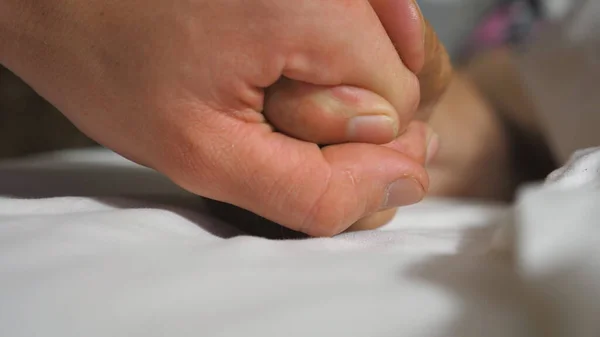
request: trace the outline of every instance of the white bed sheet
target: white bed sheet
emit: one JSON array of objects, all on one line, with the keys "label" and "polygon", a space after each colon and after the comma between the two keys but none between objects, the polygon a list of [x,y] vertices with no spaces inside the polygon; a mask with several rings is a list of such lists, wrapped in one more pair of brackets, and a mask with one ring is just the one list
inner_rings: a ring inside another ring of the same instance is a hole
[{"label": "white bed sheet", "polygon": [[[0,164],[0,219],[0,336],[310,336],[546,336],[595,337],[600,335],[600,198],[600,149],[583,151],[564,169],[551,176],[547,185],[527,187],[515,207],[446,200],[431,200],[401,210],[392,223],[380,230],[340,235],[336,238],[276,241],[251,237],[205,213],[200,199],[187,195],[160,176],[104,150],[72,151]],[[144,201],[150,195],[174,200],[167,205]]]}]

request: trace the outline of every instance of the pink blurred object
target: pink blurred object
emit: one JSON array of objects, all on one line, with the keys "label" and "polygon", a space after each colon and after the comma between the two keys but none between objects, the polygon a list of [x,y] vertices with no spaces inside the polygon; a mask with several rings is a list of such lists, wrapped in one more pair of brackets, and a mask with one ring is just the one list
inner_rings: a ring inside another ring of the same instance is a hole
[{"label": "pink blurred object", "polygon": [[486,18],[482,24],[475,30],[471,39],[474,44],[481,45],[492,45],[503,44],[505,41],[508,29],[510,28],[512,15],[511,7],[507,6],[496,11]]}]

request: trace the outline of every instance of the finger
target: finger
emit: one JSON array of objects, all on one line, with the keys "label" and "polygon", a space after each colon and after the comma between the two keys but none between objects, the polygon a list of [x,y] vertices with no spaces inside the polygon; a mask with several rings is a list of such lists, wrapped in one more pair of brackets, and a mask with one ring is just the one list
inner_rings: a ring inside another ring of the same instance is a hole
[{"label": "finger", "polygon": [[[403,132],[414,115],[419,102],[419,84],[415,74],[404,65],[375,12],[368,2],[364,1],[343,2],[339,1],[329,1],[316,3],[314,10],[307,10],[312,19],[297,30],[303,32],[302,44],[291,44],[286,54],[282,74],[290,79],[313,84],[331,86],[344,85],[358,87],[375,93],[391,103],[398,115],[399,133]],[[344,10],[345,15],[332,20],[330,15]]]},{"label": "finger", "polygon": [[415,0],[369,0],[395,46],[398,53],[408,68],[418,75],[420,90],[419,119],[426,120],[431,113],[431,109],[443,94],[449,84],[452,74],[452,69],[449,57],[446,50],[431,25],[423,16]]},{"label": "finger", "polygon": [[439,146],[439,137],[426,122],[414,121],[409,124],[406,132],[394,141],[384,145],[386,147],[406,155],[420,164],[427,165],[437,153]]},{"label": "finger", "polygon": [[426,120],[432,112],[433,106],[437,103],[448,87],[453,75],[452,67],[449,56],[445,48],[438,38],[434,30],[426,20],[425,25],[425,61],[424,66],[418,75],[419,82],[420,86],[421,98],[419,105],[419,119]]},{"label": "finger", "polygon": [[361,142],[377,144],[384,144],[390,142],[398,136],[398,119],[394,108],[383,98],[369,91],[355,87],[345,86],[330,87],[313,85],[287,79],[283,79],[267,90],[263,112],[269,122],[279,131],[294,138],[320,144],[337,144],[347,142]]},{"label": "finger", "polygon": [[348,228],[348,231],[355,231],[372,230],[383,226],[389,223],[393,219],[397,212],[397,208],[392,208],[394,209],[390,209],[376,213],[359,220]]},{"label": "finger", "polygon": [[[176,137],[179,151],[165,151],[170,156],[159,161],[164,165],[159,169],[177,183],[192,192],[241,207],[294,230],[317,236],[330,236],[341,232],[360,219],[379,210],[415,203],[422,199],[428,187],[428,177],[423,167],[407,156],[387,147],[369,144],[342,144],[319,149],[316,145],[290,138],[281,134],[272,132],[266,125],[251,125],[223,117],[220,121],[203,120],[203,126],[198,128],[177,129],[170,137]],[[202,128],[208,126],[213,130],[221,130],[216,133],[205,132]],[[214,137],[227,139],[226,143],[207,138]]]},{"label": "finger", "polygon": [[[385,146],[405,154],[421,164],[426,164],[430,163],[437,153],[439,146],[439,139],[437,135],[425,122],[413,121],[409,126],[406,132],[399,138]],[[392,209],[381,211],[363,218],[354,223],[348,230],[353,231],[374,229],[382,226],[388,223],[393,218],[396,213],[396,208]]]},{"label": "finger", "polygon": [[425,26],[423,16],[416,1],[414,0],[370,0],[371,5],[377,14],[390,38],[394,44],[404,64],[414,73],[419,73],[425,63]]}]

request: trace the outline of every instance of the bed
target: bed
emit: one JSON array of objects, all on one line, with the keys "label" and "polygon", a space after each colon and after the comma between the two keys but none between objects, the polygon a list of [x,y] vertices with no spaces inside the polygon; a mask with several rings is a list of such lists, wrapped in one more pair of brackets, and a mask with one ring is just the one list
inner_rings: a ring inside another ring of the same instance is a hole
[{"label": "bed", "polygon": [[342,234],[333,238],[295,239],[267,239],[245,233],[240,227],[211,215],[202,199],[187,194],[153,171],[138,166],[107,150],[74,150],[0,163],[0,335],[5,336],[309,336],[551,336],[588,337],[600,335],[600,170],[600,149],[580,150],[565,167],[552,174],[546,183],[523,188],[517,204],[510,206],[462,200],[430,200],[402,209],[391,223],[380,230]]}]

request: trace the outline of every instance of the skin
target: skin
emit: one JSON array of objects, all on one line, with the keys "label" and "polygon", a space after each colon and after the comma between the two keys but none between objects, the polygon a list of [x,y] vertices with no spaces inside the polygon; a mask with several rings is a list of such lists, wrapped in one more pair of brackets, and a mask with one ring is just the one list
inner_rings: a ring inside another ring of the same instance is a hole
[{"label": "skin", "polygon": [[507,46],[478,53],[458,70],[446,94],[436,107],[436,111],[428,123],[444,141],[436,157],[428,166],[431,182],[429,195],[457,198],[483,199],[506,202],[513,201],[518,187],[526,183],[542,181],[550,173],[558,167],[544,136],[542,126],[536,116],[536,110],[523,83],[517,62],[518,57]]},{"label": "skin", "polygon": [[[158,171],[193,193],[241,207],[292,229],[317,236],[329,236],[378,211],[420,201],[430,185],[424,165],[432,132],[423,121],[428,114],[419,97],[424,85],[435,83],[436,71],[425,71],[445,57],[427,58],[427,29],[415,3],[407,0],[342,1],[230,0],[120,1],[0,0],[0,62],[27,82],[90,137],[126,157]],[[420,72],[430,74],[429,82],[417,79]],[[354,122],[357,116],[378,116]]]}]

